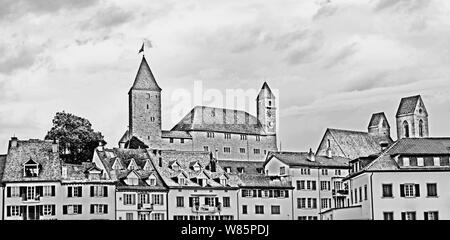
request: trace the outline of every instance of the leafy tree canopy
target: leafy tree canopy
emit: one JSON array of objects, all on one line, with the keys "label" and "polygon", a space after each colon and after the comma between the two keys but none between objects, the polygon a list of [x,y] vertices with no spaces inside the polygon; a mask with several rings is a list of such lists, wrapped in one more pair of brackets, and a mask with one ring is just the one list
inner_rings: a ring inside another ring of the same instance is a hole
[{"label": "leafy tree canopy", "polygon": [[62,112],[57,112],[53,120],[53,126],[44,138],[47,140],[59,140],[59,152],[66,162],[75,163],[79,163],[87,161],[91,159],[95,149],[101,140],[105,144],[104,138],[102,134],[93,130],[90,122],[86,119],[64,111]]}]

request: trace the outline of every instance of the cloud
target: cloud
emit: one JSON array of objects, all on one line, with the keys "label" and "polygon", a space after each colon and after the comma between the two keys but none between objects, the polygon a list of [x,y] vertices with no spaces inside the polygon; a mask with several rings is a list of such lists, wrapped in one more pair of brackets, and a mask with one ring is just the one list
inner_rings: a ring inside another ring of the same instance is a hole
[{"label": "cloud", "polygon": [[352,56],[357,53],[358,49],[358,44],[355,42],[352,43],[347,45],[342,48],[336,55],[332,56],[326,65],[327,69],[328,68],[341,64],[346,61],[346,60]]},{"label": "cloud", "polygon": [[377,12],[380,11],[392,9],[399,11],[406,12],[411,12],[417,10],[422,9],[428,6],[432,0],[378,0],[375,5],[373,10]]},{"label": "cloud", "polygon": [[26,47],[22,45],[10,50],[12,55],[7,56],[0,60],[0,74],[4,74],[8,75],[18,70],[24,69],[28,69],[35,64],[38,59],[38,56],[41,51],[40,47]]},{"label": "cloud", "polygon": [[101,9],[95,12],[93,16],[81,24],[79,25],[83,28],[88,28],[91,30],[106,29],[110,29],[116,27],[133,20],[134,16],[132,11],[127,11],[123,9],[116,6],[109,6],[109,7]]},{"label": "cloud", "polygon": [[312,62],[316,60],[320,57],[318,54],[324,45],[325,41],[321,32],[316,32],[308,39],[308,43],[302,46],[297,47],[290,51],[288,54],[287,58],[285,60],[291,65],[295,65],[308,63]]}]

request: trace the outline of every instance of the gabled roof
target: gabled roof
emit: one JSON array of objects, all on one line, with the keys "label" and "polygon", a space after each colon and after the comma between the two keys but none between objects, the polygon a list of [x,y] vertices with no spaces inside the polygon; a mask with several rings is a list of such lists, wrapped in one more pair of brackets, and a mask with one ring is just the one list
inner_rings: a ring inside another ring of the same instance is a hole
[{"label": "gabled roof", "polygon": [[368,128],[374,127],[378,127],[379,126],[381,121],[382,121],[383,127],[391,128],[390,127],[390,126],[384,113],[385,112],[381,112],[379,113],[374,113],[371,118]]},{"label": "gabled roof", "polygon": [[264,98],[275,99],[275,97],[267,83],[268,82],[264,82],[264,83],[257,97],[257,100]]},{"label": "gabled roof", "polygon": [[[421,96],[419,95],[415,95],[417,96],[413,96],[402,98],[398,108],[396,116],[406,115],[413,114],[419,102],[422,102]],[[424,105],[423,107],[425,112],[426,112],[425,107]]]},{"label": "gabled roof", "polygon": [[0,155],[0,184],[2,179],[5,166],[6,160],[7,155]]},{"label": "gabled roof", "polygon": [[133,85],[130,90],[146,90],[157,91],[161,91],[161,89],[157,83],[154,76],[145,58],[146,57],[143,57],[139,68],[134,82]]},{"label": "gabled roof", "polygon": [[272,158],[276,158],[290,167],[311,167],[334,168],[349,168],[349,163],[351,159],[346,158],[338,156],[332,156],[332,159],[325,156],[315,156],[315,161],[308,160],[308,152],[269,152],[268,156],[264,165],[265,166]]},{"label": "gabled roof", "polygon": [[210,107],[202,106],[196,106],[178,123],[173,127],[171,131],[207,131],[231,133],[260,135],[265,133],[264,129],[256,117],[244,111]]},{"label": "gabled roof", "polygon": [[381,151],[380,142],[386,142],[390,144],[393,142],[390,136],[386,136],[372,135],[366,132],[362,132],[349,130],[333,129],[330,128],[326,130],[332,136],[334,140],[345,155],[348,159],[353,159],[364,156],[368,156],[379,153]]},{"label": "gabled roof", "polygon": [[126,131],[119,141],[119,143],[125,143],[130,140],[129,130],[126,130]]},{"label": "gabled roof", "polygon": [[229,167],[231,173],[239,173],[237,169],[241,168],[245,169],[245,173],[250,174],[260,174],[258,171],[259,167],[263,172],[264,170],[264,161],[248,161],[224,160],[220,160],[219,162],[222,168],[225,170],[225,168]]},{"label": "gabled roof", "polygon": [[[19,182],[32,181],[59,181],[61,178],[61,160],[58,153],[52,153],[52,141],[48,141],[33,139],[28,140],[17,140],[17,147],[9,147],[6,159],[2,181],[14,182],[21,181]],[[23,165],[30,160],[30,158],[41,166],[38,177],[23,177]]]},{"label": "gabled roof", "polygon": [[162,138],[171,138],[188,139],[192,139],[192,137],[188,132],[184,131],[162,131]]},{"label": "gabled roof", "polygon": [[78,183],[83,182],[87,182],[91,183],[95,182],[110,183],[114,183],[114,181],[112,180],[102,178],[99,180],[90,180],[89,177],[88,172],[93,170],[96,171],[101,171],[94,163],[90,162],[84,162],[81,164],[73,164],[63,163],[62,166],[63,167],[67,169],[67,176],[61,179],[63,183],[69,183],[76,182]]},{"label": "gabled roof", "polygon": [[282,180],[279,178],[258,174],[229,174],[230,178],[233,182],[238,182],[239,187],[248,188],[256,187],[259,188],[272,188],[287,189],[291,189],[293,188],[289,182],[284,180]]}]

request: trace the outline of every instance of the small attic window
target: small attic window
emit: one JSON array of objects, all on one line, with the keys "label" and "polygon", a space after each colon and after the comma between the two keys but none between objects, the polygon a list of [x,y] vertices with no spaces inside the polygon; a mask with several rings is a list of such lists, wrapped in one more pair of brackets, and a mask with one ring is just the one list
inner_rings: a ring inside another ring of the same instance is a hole
[{"label": "small attic window", "polygon": [[127,168],[129,170],[137,170],[139,168],[136,163],[134,159],[131,159],[131,160]]},{"label": "small attic window", "polygon": [[192,167],[194,171],[200,171],[201,169],[201,167],[199,163],[197,161]]},{"label": "small attic window", "polygon": [[23,169],[24,173],[24,177],[38,177],[39,173],[39,164],[34,161],[30,158],[30,160],[24,164],[24,168]]},{"label": "small attic window", "polygon": [[178,176],[178,181],[179,185],[186,185],[186,179],[185,178],[180,176],[179,178]]},{"label": "small attic window", "polygon": [[150,160],[147,160],[145,166],[144,165],[144,170],[150,171],[152,169],[151,166]]},{"label": "small attic window", "polygon": [[116,170],[120,170],[124,168],[123,167],[119,159],[116,159],[112,167],[112,169]]},{"label": "small attic window", "polygon": [[147,180],[147,184],[150,186],[155,186],[156,184],[156,177],[153,175],[151,175]]},{"label": "small attic window", "polygon": [[178,171],[180,168],[179,164],[177,162],[173,162],[175,163],[172,163],[171,167],[174,171]]},{"label": "small attic window", "polygon": [[129,174],[126,179],[125,182],[126,184],[131,186],[135,186],[139,184],[139,178],[134,174]]},{"label": "small attic window", "polygon": [[221,179],[220,180],[220,184],[224,186],[228,185],[227,184],[227,179],[225,178]]}]

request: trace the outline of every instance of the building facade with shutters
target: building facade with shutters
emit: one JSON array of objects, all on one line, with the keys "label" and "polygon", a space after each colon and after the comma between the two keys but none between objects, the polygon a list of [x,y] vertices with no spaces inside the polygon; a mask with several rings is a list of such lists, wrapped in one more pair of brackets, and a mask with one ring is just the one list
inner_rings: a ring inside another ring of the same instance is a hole
[{"label": "building facade with shutters", "polygon": [[339,209],[332,209],[323,213],[323,218],[332,220],[349,219],[384,220],[425,220],[450,219],[450,208],[447,204],[450,200],[450,194],[446,189],[450,182],[450,167],[449,163],[450,151],[450,138],[402,138],[381,154],[370,159],[358,159],[352,162],[353,167],[349,176],[344,179],[349,185],[350,208]]}]

